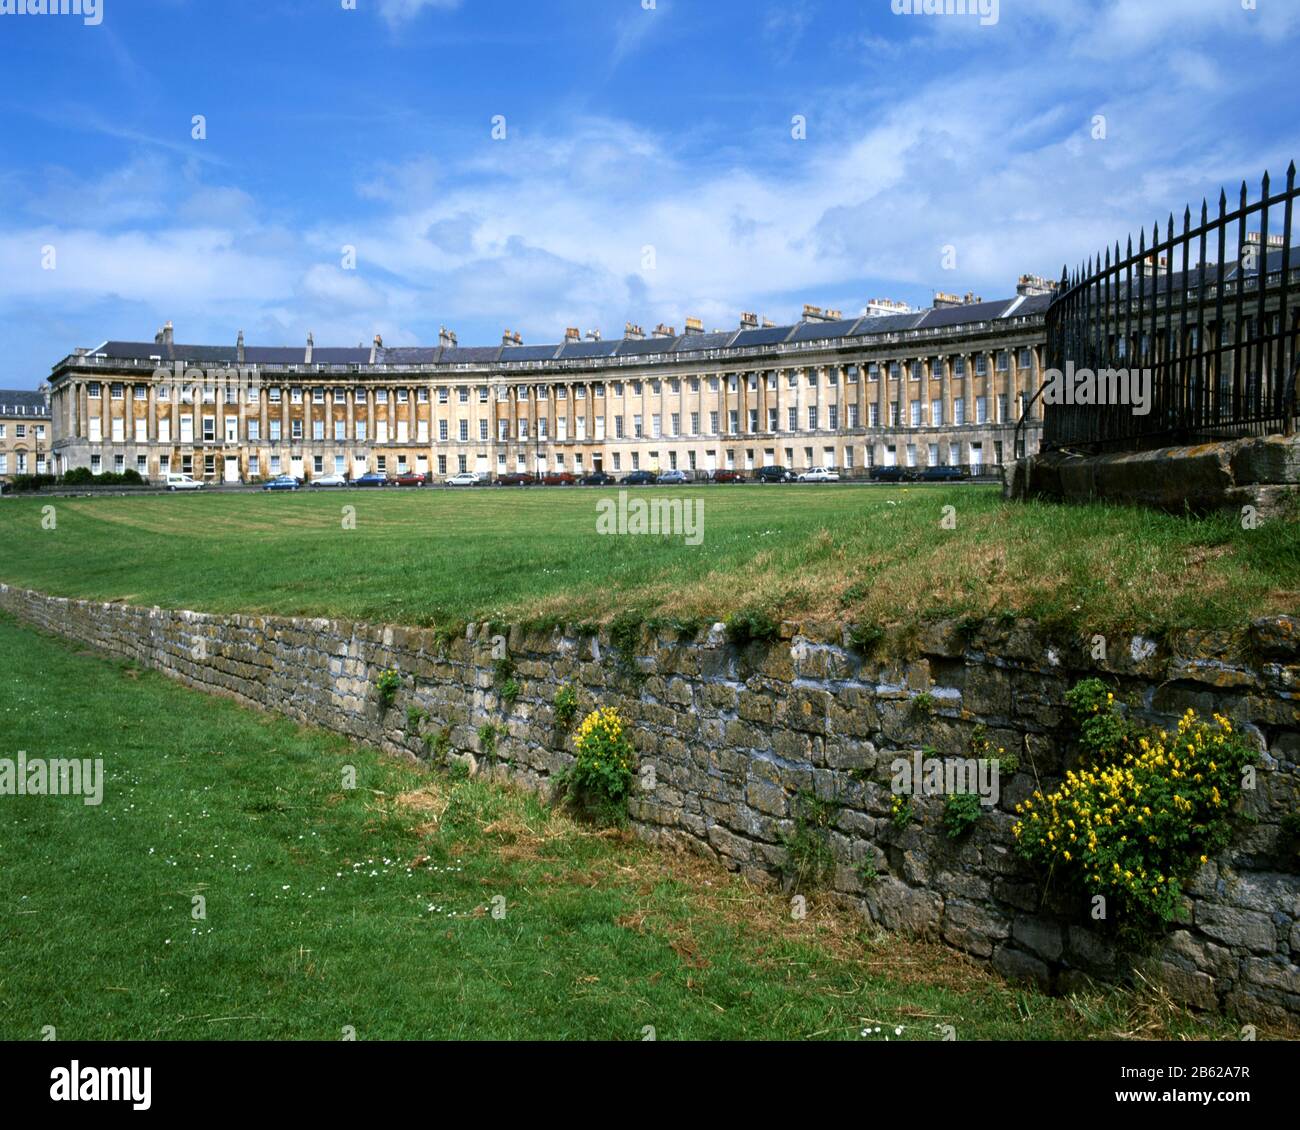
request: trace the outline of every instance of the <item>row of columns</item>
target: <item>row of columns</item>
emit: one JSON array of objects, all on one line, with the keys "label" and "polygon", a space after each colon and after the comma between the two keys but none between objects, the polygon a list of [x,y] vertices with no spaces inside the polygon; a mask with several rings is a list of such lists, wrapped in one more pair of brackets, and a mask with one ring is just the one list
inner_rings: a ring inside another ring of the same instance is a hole
[{"label": "row of columns", "polygon": [[[634,438],[633,416],[642,416],[644,438],[652,438],[650,400],[657,395],[661,417],[670,418],[675,407],[681,421],[675,436],[669,427],[659,438],[770,433],[769,408],[777,408],[776,432],[789,433],[788,409],[797,410],[796,434],[808,430],[806,409],[815,402],[822,413],[832,402],[839,408],[835,428],[829,428],[829,414],[820,415],[817,432],[846,433],[851,430],[848,392],[856,386],[847,379],[847,365],[811,367],[818,375],[818,390],[813,396],[802,376],[804,368],[753,371],[756,387],[750,388],[750,372],[621,379],[625,394],[619,399],[609,393],[615,381],[605,380],[606,395],[598,398],[594,382],[471,385],[470,405],[480,403],[476,389],[487,387],[488,442],[519,453],[548,444],[616,441],[614,415],[622,414],[626,441]],[[898,428],[910,428],[910,404],[933,399],[931,383],[938,380],[943,407],[943,426],[953,426],[957,381],[967,382],[961,396],[969,402],[966,422],[973,423],[973,402],[983,381],[991,423],[1015,421],[1018,395],[1036,389],[1042,364],[1034,347],[1029,372],[1023,372],[1013,351],[1005,375],[997,372],[993,355],[984,354],[989,365],[983,377],[975,374],[976,353],[957,353],[965,362],[965,376],[954,376],[951,356],[942,360],[937,375],[932,357],[901,361],[898,379],[889,376],[890,362],[881,360],[878,380],[869,381],[867,363],[859,364],[856,384],[859,430],[869,427],[872,383],[880,428],[891,427],[890,406],[898,404]],[[168,399],[172,442],[180,442],[181,415],[192,415],[195,442],[202,441],[203,416],[213,417],[216,442],[225,442],[224,419],[233,412],[241,421],[258,418],[261,441],[270,441],[270,420],[279,417],[282,442],[291,440],[292,403],[288,388],[282,388],[280,402],[271,402],[268,388],[260,388],[255,413],[249,413],[244,385],[218,380],[211,385],[213,400],[183,400],[175,384]],[[103,442],[112,441],[112,387],[122,385],[123,442],[135,442],[135,382],[78,380],[55,391],[66,435],[89,437],[89,419],[99,414]],[[388,442],[397,442],[397,423],[406,422],[406,443],[436,442],[432,389],[426,385],[406,386],[406,403],[397,403],[398,387],[387,386]],[[347,442],[354,442],[359,405],[368,424],[365,442],[375,442],[378,417],[377,388],[360,387],[343,391]],[[326,386],[322,404],[315,404],[311,388],[302,388],[303,442],[312,441],[316,407],[322,410],[324,441],[333,441],[337,386]],[[146,440],[158,442],[159,384],[145,384]],[[419,439],[418,404],[421,389],[427,390],[430,405],[428,441]],[[912,361],[921,363],[920,396],[910,396]],[[997,421],[997,395],[1006,394],[1009,420]],[[480,414],[471,412],[469,440],[476,441]],[[642,384],[639,407],[627,392],[638,380]],[[517,420],[528,420],[528,440],[520,441]],[[718,432],[709,432],[709,412],[718,411]],[[101,385],[98,405],[88,394],[90,383]],[[604,416],[604,436],[597,438],[596,415]],[[691,432],[690,412],[699,414],[699,431]],[[729,431],[729,412],[737,411],[737,431]],[[797,389],[789,389],[790,372],[800,373]],[[677,394],[665,392],[674,378],[680,382]],[[757,411],[757,429],[750,429],[749,411]],[[539,433],[543,418],[550,424],[545,440]],[[655,380],[662,384],[659,395],[649,392]],[[578,434],[578,419],[586,420],[582,440]],[[709,389],[713,378],[719,383],[716,397]],[[560,436],[559,419],[567,421],[563,440]],[[508,422],[502,438],[502,404]],[[775,373],[775,388],[769,388],[768,373]],[[519,388],[529,390],[521,407]],[[233,389],[234,401],[227,404],[227,389]],[[666,402],[667,396],[677,396],[676,406]],[[737,392],[729,390],[734,375]]]}]

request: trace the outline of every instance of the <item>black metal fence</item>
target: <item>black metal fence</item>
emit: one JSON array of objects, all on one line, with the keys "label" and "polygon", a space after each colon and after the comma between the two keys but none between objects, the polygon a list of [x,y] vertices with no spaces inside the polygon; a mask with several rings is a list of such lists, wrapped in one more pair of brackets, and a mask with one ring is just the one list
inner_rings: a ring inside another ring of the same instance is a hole
[{"label": "black metal fence", "polygon": [[[1267,172],[1258,199],[1252,202],[1243,181],[1239,206],[1229,212],[1226,193],[1221,193],[1216,217],[1204,201],[1197,226],[1188,207],[1179,233],[1171,213],[1163,240],[1158,223],[1121,251],[1119,243],[1072,273],[1064,271],[1061,286],[1048,312],[1045,377],[1034,398],[1043,400],[1043,449],[1126,450],[1274,433],[1293,434],[1298,421],[1296,347],[1300,326],[1300,255],[1292,247],[1295,164],[1291,163],[1284,192],[1272,193]],[[1023,417],[1016,434],[1016,455],[1024,455]]]}]

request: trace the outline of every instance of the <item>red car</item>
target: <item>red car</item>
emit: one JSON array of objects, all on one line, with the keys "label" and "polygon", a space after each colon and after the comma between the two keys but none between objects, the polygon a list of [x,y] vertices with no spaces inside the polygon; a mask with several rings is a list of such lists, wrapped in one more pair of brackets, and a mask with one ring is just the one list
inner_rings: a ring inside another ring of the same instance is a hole
[{"label": "red car", "polygon": [[499,476],[496,481],[496,485],[501,486],[527,486],[536,485],[537,481],[531,474],[519,472],[515,473],[509,473]]},{"label": "red car", "polygon": [[744,476],[740,472],[733,470],[718,470],[713,473],[712,481],[716,483],[742,483],[746,481]]},{"label": "red car", "polygon": [[389,479],[389,485],[400,487],[420,487],[425,485],[428,477],[421,473],[409,471],[399,473]]},{"label": "red car", "polygon": [[545,474],[542,479],[542,485],[547,486],[570,486],[575,485],[578,481],[576,476],[567,472],[556,471]]}]

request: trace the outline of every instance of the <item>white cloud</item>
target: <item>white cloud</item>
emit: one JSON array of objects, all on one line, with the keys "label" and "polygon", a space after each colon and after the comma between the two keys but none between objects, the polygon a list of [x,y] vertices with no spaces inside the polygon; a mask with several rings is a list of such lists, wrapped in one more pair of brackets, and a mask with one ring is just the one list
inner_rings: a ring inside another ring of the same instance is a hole
[{"label": "white cloud", "polygon": [[[567,324],[617,335],[626,319],[648,326],[697,314],[710,326],[734,326],[741,308],[793,320],[803,300],[853,311],[875,294],[922,297],[931,287],[1005,297],[1023,271],[1052,274],[1188,201],[1198,192],[1258,173],[1267,159],[1241,131],[1223,127],[1238,112],[1229,65],[1198,43],[1228,27],[1219,5],[1192,0],[1191,28],[1157,15],[1140,22],[1120,5],[1062,6],[1013,59],[995,50],[897,84],[891,99],[867,83],[820,98],[809,142],[728,135],[730,160],[697,138],[660,134],[615,118],[572,118],[457,154],[396,153],[364,174],[356,190],[372,206],[351,216],[314,216],[299,229],[271,220],[245,189],[203,181],[210,172],[164,153],[83,182],[62,170],[48,176],[49,207],[35,201],[0,227],[0,298],[11,305],[33,294],[67,305],[110,300],[145,323],[104,326],[101,336],[140,336],[170,316],[187,339],[229,340],[242,324],[254,341],[298,344],[312,328],[320,345],[367,343],[377,329],[389,344],[428,343],[441,322],[459,329],[462,342],[490,344],[507,325],[534,341],[558,339]],[[1144,44],[1148,65],[1099,69],[1088,65],[1044,65],[1044,59],[1072,60],[1119,36],[1125,45]],[[59,248],[59,271],[41,272],[38,249],[47,242]],[[1088,127],[1095,112],[1108,117],[1108,140],[1092,141]],[[343,244],[357,247],[358,271],[338,265]],[[940,270],[943,246],[956,247],[958,271]],[[1296,145],[1295,129],[1274,139],[1277,153]],[[644,248],[654,248],[655,268],[643,269]]]},{"label": "white cloud", "polygon": [[378,0],[378,8],[381,16],[391,24],[395,25],[412,20],[426,10],[444,11],[453,10],[460,6],[461,0]]}]

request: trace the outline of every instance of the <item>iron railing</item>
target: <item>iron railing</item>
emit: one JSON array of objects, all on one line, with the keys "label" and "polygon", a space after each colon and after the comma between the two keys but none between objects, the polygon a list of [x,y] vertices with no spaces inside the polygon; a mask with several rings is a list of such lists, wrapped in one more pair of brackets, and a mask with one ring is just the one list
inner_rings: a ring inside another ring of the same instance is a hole
[{"label": "iron railing", "polygon": [[[1043,400],[1042,449],[1127,450],[1276,433],[1293,434],[1300,416],[1297,400],[1297,338],[1300,334],[1300,259],[1292,249],[1293,207],[1297,194],[1293,161],[1284,191],[1273,194],[1265,172],[1259,198],[1252,203],[1243,181],[1239,206],[1229,212],[1226,193],[1221,192],[1217,217],[1203,201],[1198,226],[1187,208],[1179,234],[1171,213],[1163,240],[1157,222],[1148,245],[1146,230],[1122,252],[1119,243],[1064,277],[1046,316],[1045,378],[1032,400]],[[1106,374],[1096,385],[1106,403],[1061,403],[1064,382],[1053,382],[1053,370],[1063,374]],[[1016,430],[1016,454],[1023,456],[1025,415]],[[1135,411],[1136,392],[1147,389],[1146,412]],[[1273,235],[1273,212],[1280,212],[1281,239]],[[1119,387],[1127,387],[1132,395],[1114,396]]]}]

